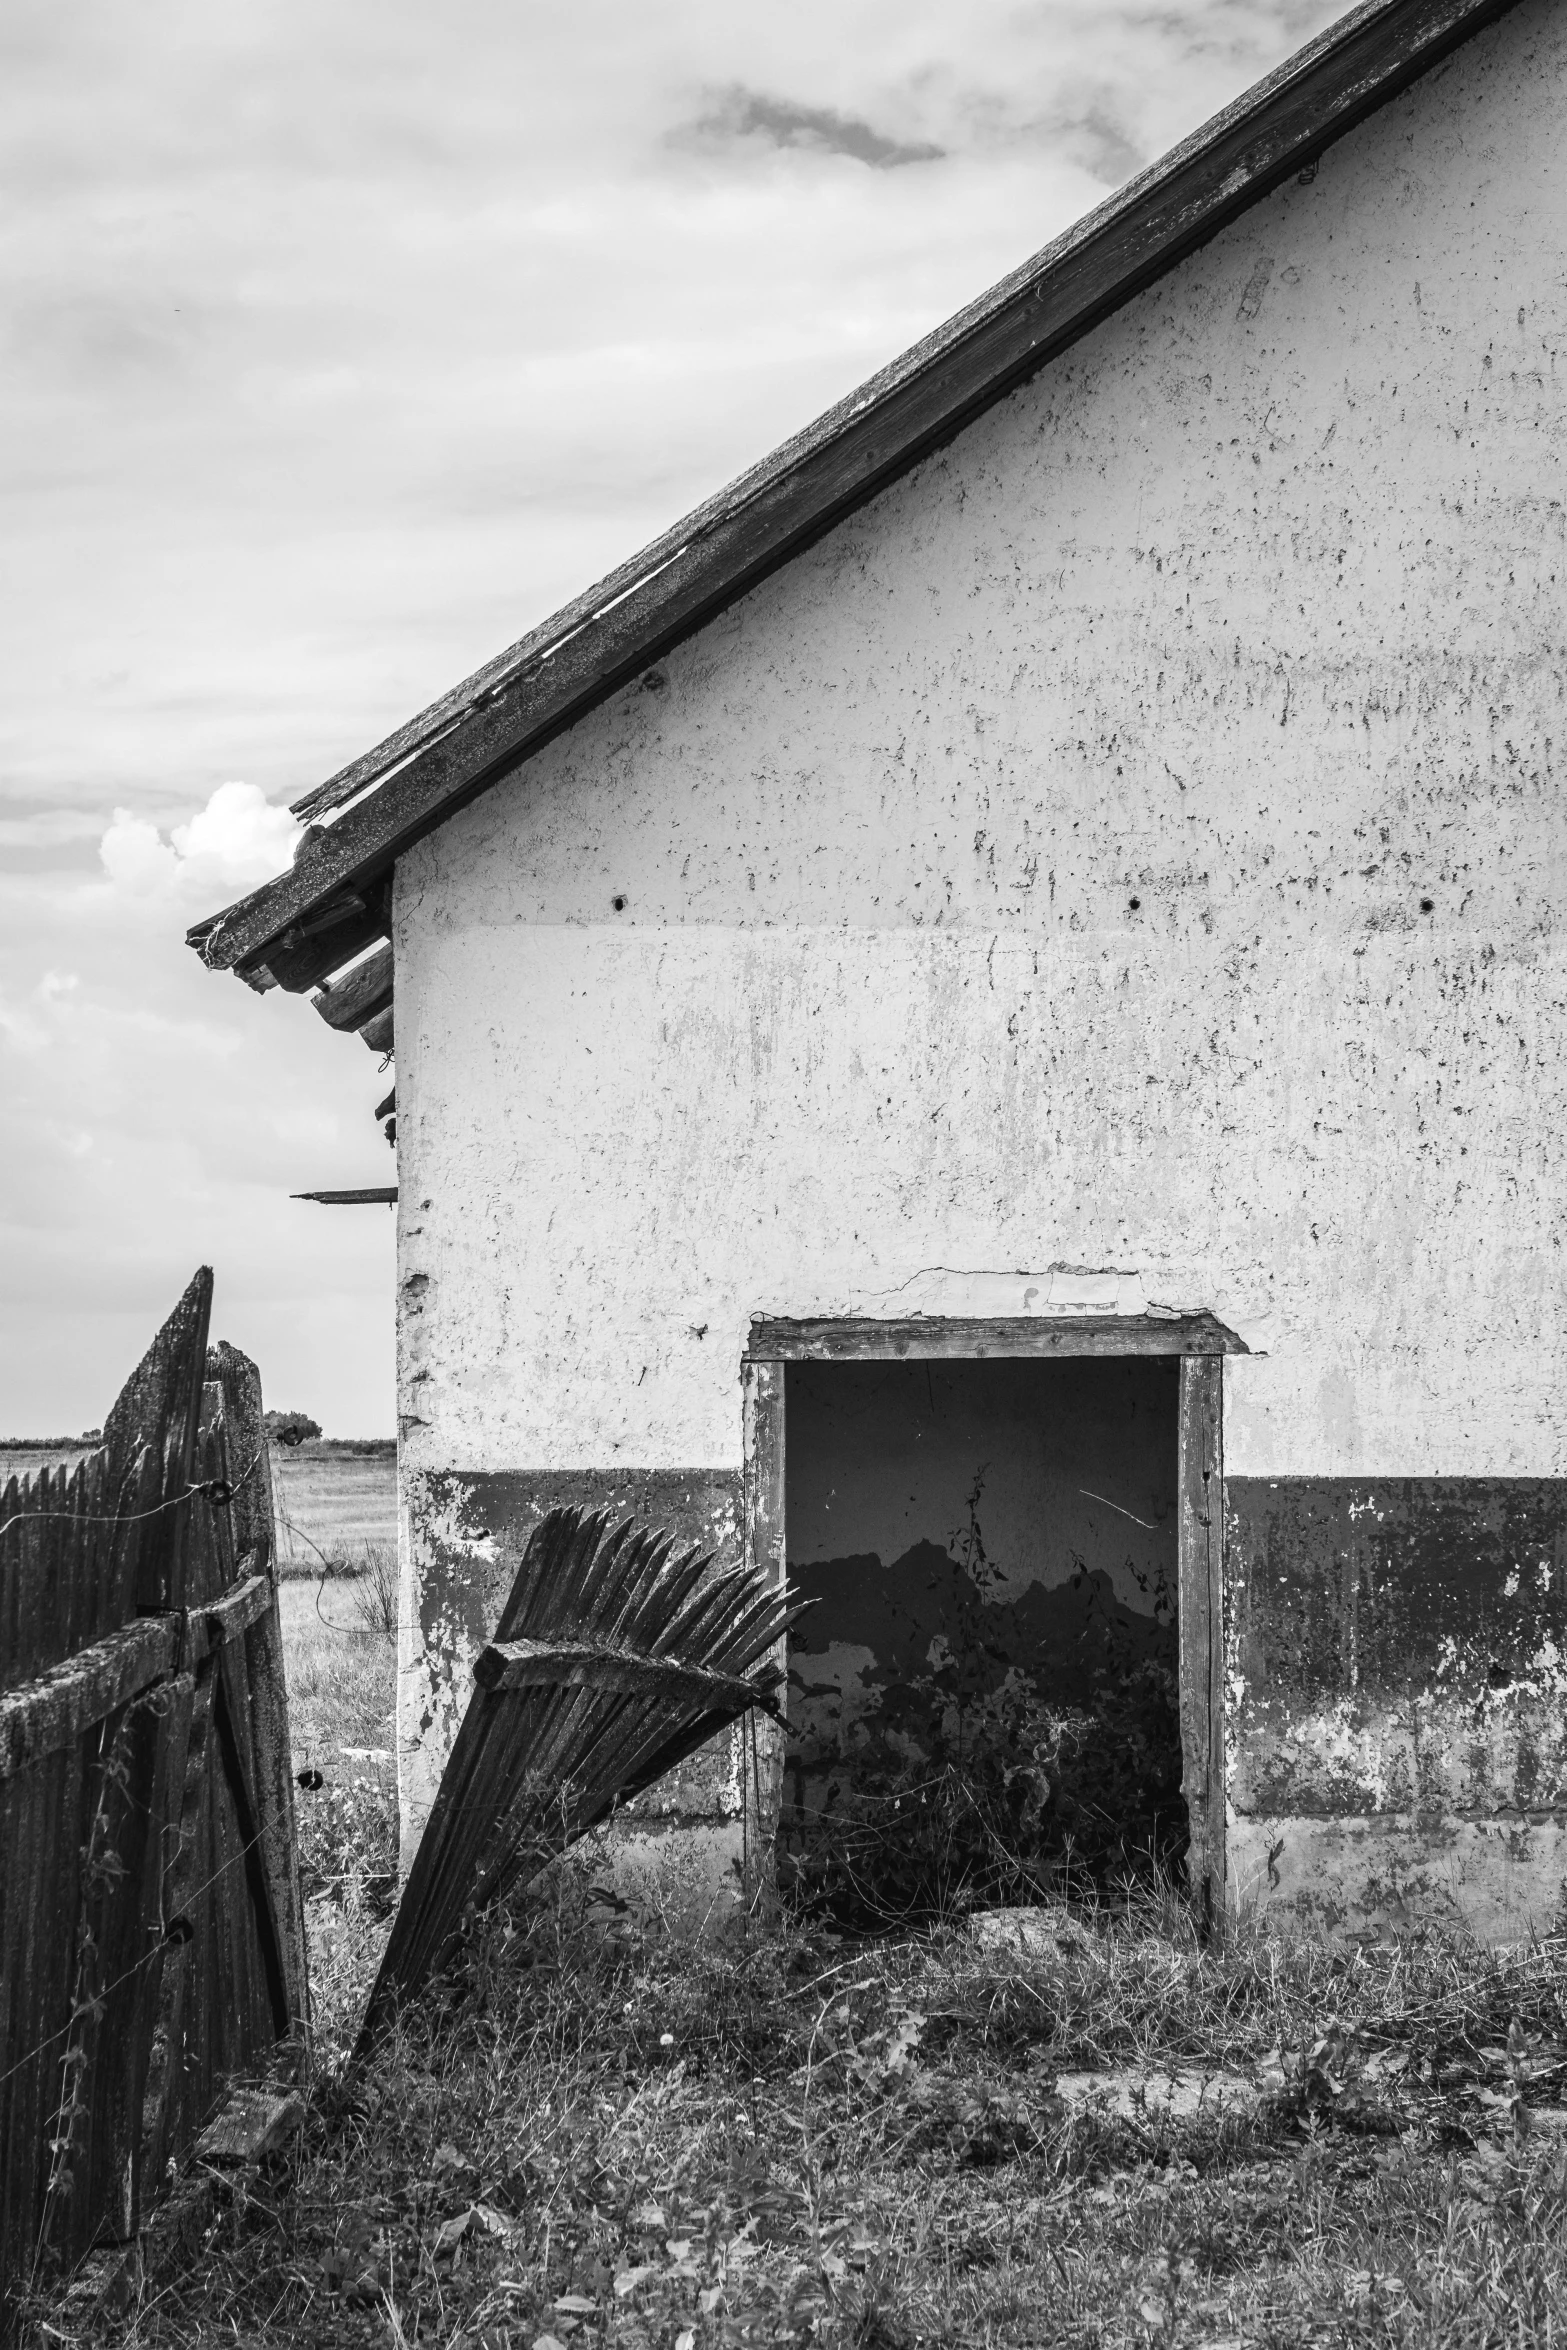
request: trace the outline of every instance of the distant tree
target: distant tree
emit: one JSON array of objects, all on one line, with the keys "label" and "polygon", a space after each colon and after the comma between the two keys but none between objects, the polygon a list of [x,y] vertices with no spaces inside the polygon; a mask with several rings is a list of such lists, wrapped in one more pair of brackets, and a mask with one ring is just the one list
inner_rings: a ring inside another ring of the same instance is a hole
[{"label": "distant tree", "polygon": [[83,1431],[81,1441],[85,1443],[97,1444],[102,1440],[102,1427],[92,1427]]},{"label": "distant tree", "polygon": [[319,1424],[303,1412],[270,1410],[264,1413],[264,1428],[268,1439],[290,1446],[296,1446],[306,1440],[320,1437],[322,1432]]}]

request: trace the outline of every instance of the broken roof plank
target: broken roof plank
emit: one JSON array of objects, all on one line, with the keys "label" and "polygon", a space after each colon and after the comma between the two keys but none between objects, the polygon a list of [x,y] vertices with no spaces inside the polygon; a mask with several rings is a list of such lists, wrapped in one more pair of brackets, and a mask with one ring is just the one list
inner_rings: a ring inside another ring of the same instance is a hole
[{"label": "broken roof plank", "polygon": [[293,869],[188,934],[211,968],[233,968],[337,891],[362,889],[403,852],[519,762],[945,441],[1488,23],[1517,0],[1367,0],[999,284],[631,560],[297,804],[299,813],[346,812],[308,838]]}]

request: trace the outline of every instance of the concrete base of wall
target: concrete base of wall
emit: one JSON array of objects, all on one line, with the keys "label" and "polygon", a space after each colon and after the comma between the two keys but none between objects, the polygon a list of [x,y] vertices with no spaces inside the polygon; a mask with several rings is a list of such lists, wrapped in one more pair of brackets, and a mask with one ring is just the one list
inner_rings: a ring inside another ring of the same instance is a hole
[{"label": "concrete base of wall", "polygon": [[1228,1880],[1235,1913],[1330,1939],[1380,1938],[1421,1926],[1444,1926],[1489,1944],[1519,1941],[1559,1926],[1567,1907],[1567,1814],[1483,1819],[1395,1814],[1355,1817],[1237,1818],[1232,1812],[1228,1828]]},{"label": "concrete base of wall", "polygon": [[[593,1885],[606,1885],[638,1913],[658,1920],[676,1934],[691,1935],[715,1930],[740,1913],[746,1856],[741,1820],[648,1824],[625,1817],[615,1826],[586,1839],[572,1851],[571,1862]],[[754,1880],[758,1862],[754,1844],[749,1857]]]}]

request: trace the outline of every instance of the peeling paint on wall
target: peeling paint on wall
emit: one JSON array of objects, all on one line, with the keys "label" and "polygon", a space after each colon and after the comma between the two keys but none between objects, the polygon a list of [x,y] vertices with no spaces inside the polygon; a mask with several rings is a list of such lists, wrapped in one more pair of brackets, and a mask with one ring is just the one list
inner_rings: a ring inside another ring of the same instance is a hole
[{"label": "peeling paint on wall", "polygon": [[1241,1812],[1306,1814],[1567,1812],[1567,1480],[1262,1480],[1230,1479],[1227,1485],[1227,1561],[1234,1654],[1231,1796]]},{"label": "peeling paint on wall", "polygon": [[1438,1909],[1467,1901],[1523,1930],[1524,1913],[1543,1928],[1563,1894],[1562,1859],[1567,1823],[1567,1481],[1486,1479],[1237,1481],[1227,1484],[1227,1543],[1232,1677],[1230,1791],[1236,1818],[1231,1840],[1255,1901],[1364,1925],[1408,1917],[1421,1887]]}]

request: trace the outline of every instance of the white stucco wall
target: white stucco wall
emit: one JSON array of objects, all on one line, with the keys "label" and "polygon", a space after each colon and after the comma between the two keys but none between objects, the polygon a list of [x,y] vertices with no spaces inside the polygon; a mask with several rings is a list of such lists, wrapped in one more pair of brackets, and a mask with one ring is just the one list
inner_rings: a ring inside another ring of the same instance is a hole
[{"label": "white stucco wall", "polygon": [[1226,1470],[1239,1475],[1558,1476],[1567,1471],[1558,1137],[1567,1105],[1560,912],[1567,231],[1567,11],[1533,0],[1466,48],[927,462],[403,859],[395,891],[403,1474],[508,1467],[738,1465],[738,1364],[750,1315],[1031,1310],[1093,1294],[1081,1271],[1118,1274],[1120,1300],[1215,1310],[1258,1350],[1226,1366]]}]

